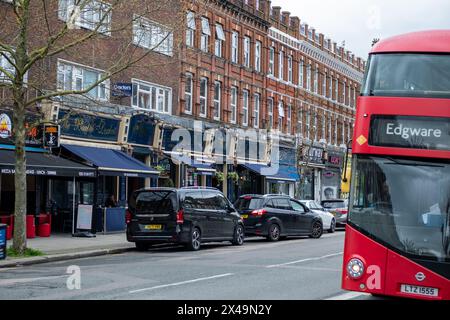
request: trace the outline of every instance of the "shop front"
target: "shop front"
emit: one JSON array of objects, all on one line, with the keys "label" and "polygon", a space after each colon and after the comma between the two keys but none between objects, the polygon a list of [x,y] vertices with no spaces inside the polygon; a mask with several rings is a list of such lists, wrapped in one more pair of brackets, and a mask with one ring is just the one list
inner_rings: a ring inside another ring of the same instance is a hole
[{"label": "shop front", "polygon": [[324,158],[325,154],[323,146],[303,144],[302,149],[302,156],[299,160],[299,164],[302,176],[301,182],[299,188],[299,195],[302,200],[313,200],[320,201],[322,197],[321,193],[322,189],[322,173],[325,168],[325,162]]},{"label": "shop front", "polygon": [[344,157],[344,153],[334,150],[327,149],[326,157],[325,168],[322,172],[322,183],[321,200],[327,200],[340,198],[341,190],[341,184],[342,166]]}]

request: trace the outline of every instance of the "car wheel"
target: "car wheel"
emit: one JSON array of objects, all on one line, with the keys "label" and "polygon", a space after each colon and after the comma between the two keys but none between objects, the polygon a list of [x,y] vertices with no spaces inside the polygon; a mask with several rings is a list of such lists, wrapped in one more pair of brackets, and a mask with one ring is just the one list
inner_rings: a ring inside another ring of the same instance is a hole
[{"label": "car wheel", "polygon": [[331,225],[329,231],[328,229],[328,233],[334,233],[336,229],[336,223],[334,217],[331,222]]},{"label": "car wheel", "polygon": [[150,245],[150,244],[143,242],[135,242],[136,249],[139,251],[147,251],[149,249]]},{"label": "car wheel", "polygon": [[323,232],[323,228],[322,223],[321,223],[318,221],[314,221],[312,227],[312,229],[310,237],[316,239],[320,238],[322,236]]},{"label": "car wheel", "polygon": [[191,230],[190,240],[187,244],[187,246],[188,250],[195,251],[199,250],[201,245],[201,233],[199,229],[195,227]]},{"label": "car wheel", "polygon": [[278,224],[271,224],[269,228],[269,231],[267,239],[270,241],[276,242],[274,241],[279,241],[280,237],[280,228]]},{"label": "car wheel", "polygon": [[244,227],[240,224],[238,224],[235,229],[234,234],[234,236],[232,242],[233,245],[240,246],[244,244],[244,237],[245,239],[244,231]]}]

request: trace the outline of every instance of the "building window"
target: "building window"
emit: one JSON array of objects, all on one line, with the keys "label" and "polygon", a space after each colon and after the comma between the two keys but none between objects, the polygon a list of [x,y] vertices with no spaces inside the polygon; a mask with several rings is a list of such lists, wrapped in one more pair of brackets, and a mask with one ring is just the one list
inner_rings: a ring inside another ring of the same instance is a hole
[{"label": "building window", "polygon": [[325,113],[323,113],[322,118],[322,123],[321,128],[322,126],[322,132],[321,137],[322,139],[326,139],[326,118]]},{"label": "building window", "polygon": [[204,52],[209,52],[209,38],[211,35],[210,27],[208,18],[204,17],[201,18],[202,25],[201,44],[200,49]]},{"label": "building window", "polygon": [[138,80],[132,80],[132,106],[138,108],[145,109],[162,113],[167,114],[171,114],[172,110],[172,89],[170,88],[164,87],[150,83]]},{"label": "building window", "polygon": [[193,90],[193,75],[189,73],[186,74],[185,91],[185,105],[184,112],[188,114],[192,114]]},{"label": "building window", "polygon": [[[58,90],[77,90],[79,91],[87,89],[99,81],[106,75],[103,72],[86,67],[58,61],[57,82],[57,86]],[[109,100],[109,80],[105,80],[86,93],[86,96],[93,99],[106,101]]]},{"label": "building window", "polygon": [[243,100],[242,117],[242,121],[241,121],[243,126],[248,126],[248,117],[249,99],[249,91],[247,90],[243,90]]},{"label": "building window", "polygon": [[357,91],[357,87],[355,87],[353,91],[353,107],[356,107],[357,99],[356,93]]},{"label": "building window", "polygon": [[352,138],[352,123],[350,122],[348,123],[347,132],[347,144]]},{"label": "building window", "polygon": [[338,121],[337,117],[335,117],[334,126],[334,144],[337,145],[338,143]]},{"label": "building window", "polygon": [[199,115],[203,117],[206,117],[207,113],[207,108],[208,88],[208,79],[204,77],[203,76],[200,80],[200,113]]},{"label": "building window", "polygon": [[[111,6],[110,4],[99,1],[92,0],[88,1],[66,0],[59,0],[58,17],[62,20],[67,22],[72,21],[76,26],[92,30],[96,30],[100,33],[110,35],[111,23]],[[73,16],[75,19],[71,20]]]},{"label": "building window", "polygon": [[309,92],[311,89],[311,65],[310,62],[307,68],[307,79],[306,88]]},{"label": "building window", "polygon": [[262,45],[260,41],[256,41],[255,46],[255,70],[259,72],[261,71],[261,51]]},{"label": "building window", "polygon": [[302,60],[299,64],[299,86],[303,88],[304,86],[304,63]]},{"label": "building window", "polygon": [[269,69],[268,71],[269,75],[274,75],[275,61],[275,49],[274,47],[270,47],[269,54]]},{"label": "building window", "polygon": [[284,80],[284,53],[285,52],[281,51],[279,53],[279,73],[278,77],[280,80]]},{"label": "building window", "polygon": [[292,83],[293,79],[293,60],[292,56],[289,56],[288,59],[288,82],[291,83]]},{"label": "building window", "polygon": [[192,47],[194,47],[195,41],[195,35],[196,27],[195,16],[194,12],[190,12],[190,10],[187,14],[187,21],[186,40],[186,45]]},{"label": "building window", "polygon": [[326,70],[325,72],[322,76],[322,95],[325,97],[327,97],[327,88],[326,83],[327,79],[327,75]]},{"label": "building window", "polygon": [[300,103],[298,114],[298,129],[301,136],[303,136],[303,103]]},{"label": "building window", "polygon": [[133,43],[138,46],[163,54],[170,56],[174,55],[173,54],[173,33],[169,31],[169,29],[146,18],[141,17],[134,20],[133,25]]},{"label": "building window", "polygon": [[216,24],[216,30],[215,49],[215,55],[218,57],[222,57],[223,53],[222,55],[223,42],[225,41],[225,36],[222,25],[218,24]]},{"label": "building window", "polygon": [[[11,60],[12,58],[11,54],[8,52],[0,52],[0,68],[1,68],[7,72],[10,76],[14,77],[16,72],[15,67],[7,60]],[[8,76],[4,72],[0,71],[0,82],[6,82],[11,83],[12,79]]]},{"label": "building window", "polygon": [[237,87],[231,87],[231,104],[230,102],[231,108],[231,117],[230,122],[235,124],[237,119],[237,96],[238,91]]},{"label": "building window", "polygon": [[350,106],[352,105],[351,98],[352,100],[352,89],[351,84],[348,88],[348,95],[347,100],[348,98],[347,103],[347,105]]},{"label": "building window", "polygon": [[232,49],[231,56],[232,62],[238,64],[239,62],[238,55],[239,57],[239,47],[238,49],[239,41],[239,36],[238,32],[234,31],[232,33]]},{"label": "building window", "polygon": [[306,111],[306,136],[309,140],[310,139],[311,123],[311,111],[309,106],[307,106]]},{"label": "building window", "polygon": [[345,106],[347,104],[346,101],[347,94],[346,93],[347,86],[346,85],[346,81],[344,81],[343,85],[342,98],[342,102]]},{"label": "building window", "polygon": [[329,99],[332,99],[333,95],[333,80],[332,75],[330,75],[329,80]]},{"label": "building window", "polygon": [[268,114],[268,128],[266,129],[273,129],[273,108],[274,102],[273,98],[268,98],[267,102]]},{"label": "building window", "polygon": [[278,105],[278,129],[281,133],[283,129],[284,107],[284,105],[283,101],[280,101]]},{"label": "building window", "polygon": [[313,114],[313,124],[314,122],[313,126],[314,140],[317,141],[318,131],[318,114],[316,109]]},{"label": "building window", "polygon": [[293,106],[289,105],[287,107],[287,133],[290,135],[292,133],[291,122],[292,111],[292,107]]},{"label": "building window", "polygon": [[254,98],[253,117],[253,124],[254,128],[259,128],[259,124],[260,106],[260,94],[256,93],[255,95],[254,93]]},{"label": "building window", "polygon": [[306,36],[306,26],[305,24],[301,24],[300,29],[300,33],[304,36]]},{"label": "building window", "polygon": [[339,89],[339,80],[337,77],[335,80],[335,95],[334,100],[337,101],[338,101],[339,97],[338,93]]},{"label": "building window", "polygon": [[330,145],[332,142],[332,117],[331,112],[328,117],[328,141]]},{"label": "building window", "polygon": [[344,119],[342,122],[342,144],[345,144],[345,131],[346,123]]},{"label": "building window", "polygon": [[318,81],[319,75],[319,69],[318,65],[315,66],[314,79],[314,93],[318,94],[318,83],[319,79]]},{"label": "building window", "polygon": [[248,68],[250,68],[250,38],[248,37],[244,37],[244,49],[243,47],[244,53],[244,66]]},{"label": "building window", "polygon": [[221,108],[221,83],[217,81],[214,84],[214,107],[213,114],[214,120],[220,120]]}]

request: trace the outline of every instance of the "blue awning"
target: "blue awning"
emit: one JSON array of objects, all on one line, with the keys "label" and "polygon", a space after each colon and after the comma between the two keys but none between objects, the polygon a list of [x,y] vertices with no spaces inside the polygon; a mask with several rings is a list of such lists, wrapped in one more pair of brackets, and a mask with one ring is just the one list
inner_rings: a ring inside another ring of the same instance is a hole
[{"label": "blue awning", "polygon": [[81,159],[87,164],[96,167],[98,170],[100,175],[115,176],[138,177],[150,177],[159,175],[158,171],[146,165],[123,152],[118,150],[81,146],[64,144],[63,147],[71,153]]},{"label": "blue awning", "polygon": [[300,181],[300,177],[295,167],[283,165],[279,165],[278,169],[266,165],[246,163],[247,164],[240,164],[247,169],[252,171],[260,175],[265,176],[267,180],[273,180],[279,182],[295,182]]}]

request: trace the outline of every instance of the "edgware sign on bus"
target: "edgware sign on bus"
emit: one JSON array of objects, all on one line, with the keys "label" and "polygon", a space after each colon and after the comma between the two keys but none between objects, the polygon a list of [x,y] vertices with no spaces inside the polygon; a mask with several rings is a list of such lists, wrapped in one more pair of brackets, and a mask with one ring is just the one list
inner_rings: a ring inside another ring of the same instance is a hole
[{"label": "edgware sign on bus", "polygon": [[380,146],[407,148],[427,149],[432,150],[450,150],[450,118],[428,117],[396,116],[373,116],[371,122],[371,127],[369,139],[369,145]]}]

